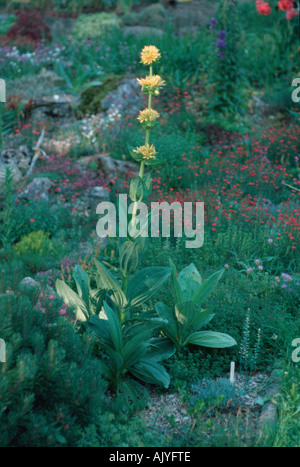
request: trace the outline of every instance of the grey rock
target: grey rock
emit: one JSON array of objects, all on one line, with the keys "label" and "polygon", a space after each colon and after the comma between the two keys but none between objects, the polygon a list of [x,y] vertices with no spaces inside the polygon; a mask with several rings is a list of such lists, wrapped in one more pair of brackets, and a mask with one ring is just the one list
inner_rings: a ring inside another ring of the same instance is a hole
[{"label": "grey rock", "polygon": [[164,33],[162,29],[155,27],[136,25],[134,26],[128,26],[124,27],[123,32],[125,37],[132,35],[138,38],[149,37],[162,37]]},{"label": "grey rock", "polygon": [[49,199],[49,190],[55,186],[55,185],[51,180],[46,177],[35,177],[30,183],[27,187],[19,196],[19,198],[26,199],[31,200],[29,199],[33,199],[37,197],[47,200]]},{"label": "grey rock", "polygon": [[31,159],[30,151],[26,145],[22,145],[17,148],[6,149],[0,153],[0,179],[2,183],[5,178],[6,168],[10,168],[12,172],[14,182],[20,181],[27,171],[30,165]]},{"label": "grey rock", "polygon": [[271,402],[269,402],[263,406],[259,421],[259,425],[262,427],[264,425],[273,425],[276,423],[277,417],[277,408],[275,404]]},{"label": "grey rock", "polygon": [[[40,282],[36,280],[29,276],[24,278],[23,278],[18,287],[20,291],[22,291],[30,289],[35,291],[38,292],[42,289],[42,286]],[[48,285],[47,285],[45,289],[45,294],[48,295],[57,295],[53,288]]]},{"label": "grey rock", "polygon": [[114,187],[115,190],[120,191],[124,188],[124,180],[125,180],[138,175],[139,169],[138,165],[136,163],[125,160],[118,160],[113,158],[109,156],[103,156],[99,155],[98,162],[100,171],[104,174]]},{"label": "grey rock", "polygon": [[127,174],[131,176],[136,176],[138,173],[138,166],[136,163],[125,160],[118,160],[113,158],[109,156],[103,156],[99,155],[98,162],[99,160],[99,165],[105,174],[109,175],[112,179],[115,175],[119,175],[126,176]]},{"label": "grey rock", "polygon": [[[277,406],[271,400],[263,406],[259,420],[259,428],[261,429],[266,425],[271,426],[275,424],[277,420],[278,414],[277,410]],[[280,385],[279,381],[280,375],[280,371],[276,370],[273,370],[270,376],[270,383],[266,391],[266,397],[270,398],[274,398],[278,394],[280,390]]]},{"label": "grey rock", "polygon": [[30,288],[39,289],[40,287],[40,283],[31,277],[27,277],[23,278],[19,285],[20,288],[26,287]]},{"label": "grey rock", "polygon": [[50,119],[57,120],[66,120],[70,118],[74,115],[74,107],[79,101],[79,99],[72,96],[67,96],[60,94],[53,94],[55,95],[43,96],[36,100],[32,107],[31,114],[32,120],[41,122],[46,121]]},{"label": "grey rock", "polygon": [[169,20],[169,15],[165,8],[160,4],[154,4],[147,7],[140,12],[136,13],[133,12],[126,15],[123,20],[124,24],[131,26],[137,25],[159,27],[164,27]]},{"label": "grey rock", "polygon": [[11,174],[13,178],[13,182],[19,182],[22,178],[22,174],[21,172],[14,161],[10,161],[6,163],[0,158],[0,186],[4,183],[6,175],[6,171],[8,167],[11,171]]},{"label": "grey rock", "polygon": [[101,106],[103,110],[113,111],[116,107],[121,114],[135,114],[142,108],[143,102],[142,96],[140,90],[140,86],[135,78],[132,78],[123,80],[116,90],[110,92],[101,102]]},{"label": "grey rock", "polygon": [[65,39],[67,38],[71,38],[71,35],[77,20],[74,18],[67,18],[53,17],[49,16],[44,18],[44,22],[48,25],[51,31],[52,37],[55,41],[55,38],[60,37]]},{"label": "grey rock", "polygon": [[89,189],[88,196],[88,201],[87,205],[88,209],[90,209],[92,213],[96,213],[96,209],[98,204],[105,201],[109,201],[110,197],[110,194],[108,190],[103,187],[99,187],[95,186],[97,187],[92,187]]}]

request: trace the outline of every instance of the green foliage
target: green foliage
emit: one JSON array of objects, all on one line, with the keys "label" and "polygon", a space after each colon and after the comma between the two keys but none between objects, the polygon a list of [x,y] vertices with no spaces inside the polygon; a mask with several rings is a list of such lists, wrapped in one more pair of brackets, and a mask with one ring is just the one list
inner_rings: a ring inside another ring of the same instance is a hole
[{"label": "green foliage", "polygon": [[40,199],[36,200],[31,200],[26,203],[19,203],[18,206],[14,205],[14,215],[11,222],[12,223],[11,227],[10,238],[11,243],[16,242],[29,233],[36,231],[40,231],[49,232],[51,236],[53,235],[62,228],[68,228],[70,224],[70,211],[63,207],[52,206],[50,202]]},{"label": "green foliage", "polygon": [[21,256],[25,254],[36,254],[41,255],[51,254],[53,250],[53,243],[49,239],[49,234],[42,231],[36,231],[24,236],[19,242],[14,245],[14,250],[17,256]]},{"label": "green foliage", "polygon": [[42,231],[36,231],[24,236],[20,241],[13,246],[13,253],[26,264],[34,271],[46,269],[53,265],[57,256],[59,252],[59,248],[54,249],[53,244],[49,239],[49,234]]},{"label": "green foliage", "polygon": [[102,84],[98,86],[96,85],[85,88],[82,92],[81,97],[80,105],[78,106],[78,110],[83,113],[96,114],[102,111],[101,102],[108,94],[111,91],[117,87],[120,82],[121,77],[112,75],[106,77],[102,79]]},{"label": "green foliage", "polygon": [[77,289],[77,294],[63,280],[57,279],[56,284],[56,289],[59,295],[63,298],[64,302],[74,308],[77,320],[84,322],[84,330],[91,330],[95,333],[99,347],[100,357],[103,351],[105,356],[102,363],[106,376],[114,393],[126,393],[128,406],[139,399],[138,395],[141,391],[140,385],[136,385],[133,380],[128,379],[128,374],[148,383],[157,384],[168,388],[170,380],[165,368],[158,362],[169,357],[175,350],[166,339],[152,337],[161,327],[161,320],[138,317],[131,320],[132,309],[144,303],[159,289],[165,280],[169,277],[170,269],[156,267],[143,269],[130,279],[127,289],[122,290],[115,277],[98,261],[94,259],[97,269],[95,278],[97,289],[91,289],[89,276],[79,266],[75,267],[73,276]]},{"label": "green foliage", "polygon": [[237,2],[233,1],[228,3],[227,0],[221,0],[218,13],[218,32],[213,31],[212,38],[212,56],[210,66],[208,73],[210,82],[212,87],[212,92],[210,98],[210,112],[233,115],[238,112],[242,112],[243,108],[245,95],[243,95],[244,79],[240,65],[241,54],[239,43],[241,33],[237,16]]},{"label": "green foliage", "polygon": [[6,344],[6,363],[0,363],[1,367],[0,388],[1,392],[0,409],[0,446],[59,446],[74,445],[81,429],[95,423],[97,415],[104,405],[104,392],[107,386],[104,380],[101,365],[98,359],[92,356],[93,343],[86,335],[82,340],[75,331],[73,326],[65,317],[61,317],[58,312],[60,305],[48,302],[44,313],[36,307],[36,292],[24,295],[10,290],[0,294],[0,335]]},{"label": "green foliage", "polygon": [[190,386],[190,393],[187,397],[189,406],[193,406],[203,402],[203,408],[206,412],[208,409],[210,414],[214,413],[218,409],[226,409],[229,402],[230,407],[236,406],[238,404],[241,395],[239,390],[235,386],[231,384],[228,378],[219,378],[215,380],[207,378],[209,379],[200,380]]},{"label": "green foliage", "polygon": [[13,175],[11,169],[7,167],[5,174],[4,193],[5,199],[4,208],[2,212],[0,212],[0,241],[4,248],[6,248],[10,245],[11,241],[11,234],[12,230],[14,213],[12,188],[13,182]]},{"label": "green foliage", "polygon": [[299,364],[290,361],[290,355],[286,355],[286,357],[282,363],[282,367],[278,374],[282,377],[280,392],[278,396],[273,398],[273,402],[276,404],[279,415],[279,417],[275,432],[273,436],[273,447],[299,447],[300,405],[299,380],[300,375]]},{"label": "green foliage", "polygon": [[[144,420],[138,415],[134,415],[130,418],[122,414],[123,407],[119,413],[111,412],[107,412],[99,416],[96,424],[82,430],[77,445],[79,447],[129,447],[149,447],[166,446],[166,440],[164,434],[159,431],[157,427],[153,427],[146,424]],[[105,430],[101,429],[105,426]]]},{"label": "green foliage", "polygon": [[104,309],[106,318],[102,319],[95,316],[90,318],[87,325],[92,329],[96,336],[100,346],[108,357],[103,361],[104,373],[111,384],[111,388],[114,393],[127,391],[132,403],[137,399],[136,395],[139,389],[132,380],[127,380],[128,374],[137,378],[144,382],[163,386],[167,388],[170,382],[170,378],[160,361],[169,357],[174,353],[174,347],[170,345],[166,339],[152,337],[154,331],[160,326],[160,322],[131,323],[125,322],[123,327],[120,322],[118,313],[111,301],[110,305],[104,301]]},{"label": "green foliage", "polygon": [[207,325],[215,315],[201,309],[202,304],[206,302],[207,298],[216,286],[224,271],[224,269],[212,275],[203,282],[199,273],[192,263],[178,274],[173,263],[171,261],[172,271],[172,283],[175,302],[175,312],[161,302],[156,303],[155,307],[158,314],[166,323],[163,327],[164,332],[172,341],[175,345],[177,349],[181,351],[190,344],[207,347],[218,348],[230,347],[236,345],[236,341],[229,335],[211,331],[200,331],[201,328]]},{"label": "green foliage", "polygon": [[57,88],[71,94],[78,95],[90,88],[97,87],[101,85],[101,81],[97,79],[101,73],[101,68],[90,68],[85,66],[80,63],[75,64],[75,66],[67,68],[64,64],[60,61],[56,63],[56,70],[58,74],[65,80],[65,86]]},{"label": "green foliage", "polygon": [[117,15],[110,13],[104,13],[84,14],[80,15],[78,18],[75,26],[73,32],[75,39],[79,40],[95,38],[102,38],[104,33],[108,33],[111,29],[120,27],[120,20]]},{"label": "green foliage", "polygon": [[9,30],[13,24],[17,21],[17,17],[14,15],[8,15],[6,16],[1,18],[0,21],[0,35],[5,35]]}]

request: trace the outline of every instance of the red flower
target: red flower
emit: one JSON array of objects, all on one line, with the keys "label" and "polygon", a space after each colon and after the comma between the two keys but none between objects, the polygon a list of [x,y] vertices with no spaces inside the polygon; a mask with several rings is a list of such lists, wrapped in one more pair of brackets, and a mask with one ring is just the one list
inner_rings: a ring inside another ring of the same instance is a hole
[{"label": "red flower", "polygon": [[32,218],[30,220],[31,223],[35,222],[35,220],[36,219]]},{"label": "red flower", "polygon": [[287,11],[286,14],[286,18],[287,20],[291,20],[294,17],[298,15],[298,12],[297,11],[292,9],[292,10]]},{"label": "red flower", "polygon": [[265,15],[269,15],[271,12],[272,11],[270,6],[269,3],[262,0],[256,0],[256,8],[259,14]]},{"label": "red flower", "polygon": [[281,0],[278,2],[278,6],[280,10],[284,11],[288,11],[293,9],[293,0]]}]

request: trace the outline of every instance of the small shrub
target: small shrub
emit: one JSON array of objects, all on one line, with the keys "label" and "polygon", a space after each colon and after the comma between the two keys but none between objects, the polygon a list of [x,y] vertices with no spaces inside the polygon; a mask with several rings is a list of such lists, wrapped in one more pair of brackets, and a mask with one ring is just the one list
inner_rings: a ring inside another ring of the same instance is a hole
[{"label": "small shrub", "polygon": [[31,41],[36,42],[42,39],[46,39],[51,41],[51,32],[49,27],[44,23],[41,15],[38,11],[32,10],[23,10],[15,13],[18,19],[16,23],[12,25],[12,26],[7,33],[7,37],[10,39],[17,39],[21,37],[25,37]]},{"label": "small shrub", "polygon": [[35,306],[36,294],[27,295],[17,294],[12,290],[0,295],[0,334],[6,345],[6,363],[1,363],[0,397],[0,446],[58,446],[75,445],[79,431],[96,422],[99,412],[104,405],[104,392],[107,387],[102,375],[101,364],[98,359],[92,357],[92,343],[90,339],[81,339],[70,322],[59,314],[59,304],[50,306],[50,301],[45,304],[46,308],[42,311]]},{"label": "small shrub", "polygon": [[120,23],[120,19],[114,14],[102,12],[103,13],[90,14],[86,14],[80,15],[77,21],[74,29],[73,34],[75,38],[80,40],[94,38],[102,37],[103,33],[104,33],[114,28],[118,28]]},{"label": "small shrub", "polygon": [[36,231],[24,236],[14,247],[15,252],[18,257],[22,255],[31,253],[39,255],[51,254],[53,251],[53,245],[49,238],[49,234],[42,231]]},{"label": "small shrub", "polygon": [[228,378],[219,378],[216,380],[210,379],[206,379],[200,380],[196,383],[192,384],[190,388],[190,394],[188,398],[188,404],[194,406],[200,402],[204,402],[204,411],[215,405],[216,406],[221,409],[225,409],[228,405],[233,406],[237,404],[241,395],[241,394],[234,385],[230,384]]}]

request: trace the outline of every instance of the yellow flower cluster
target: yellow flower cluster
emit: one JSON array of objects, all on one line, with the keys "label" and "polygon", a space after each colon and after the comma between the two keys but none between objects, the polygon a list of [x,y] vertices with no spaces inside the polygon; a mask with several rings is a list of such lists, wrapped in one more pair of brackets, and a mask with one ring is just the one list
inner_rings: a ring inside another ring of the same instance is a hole
[{"label": "yellow flower cluster", "polygon": [[152,109],[150,109],[147,108],[141,111],[140,110],[139,116],[136,118],[138,119],[140,123],[145,123],[154,122],[158,117],[159,119],[159,113],[155,110],[151,108]]},{"label": "yellow flower cluster", "polygon": [[138,83],[144,88],[144,87],[149,88],[155,88],[160,87],[165,85],[165,83],[159,75],[149,75],[144,78],[139,79],[138,77],[137,79]]},{"label": "yellow flower cluster", "polygon": [[158,49],[154,46],[150,45],[151,46],[145,46],[142,51],[141,54],[141,62],[145,65],[150,65],[154,62],[158,60],[161,56],[161,55]]},{"label": "yellow flower cluster", "polygon": [[142,155],[144,159],[155,159],[156,157],[156,151],[154,145],[151,145],[151,146],[147,143],[146,145],[138,147],[138,148],[133,150],[133,152],[138,153],[136,154]]}]

